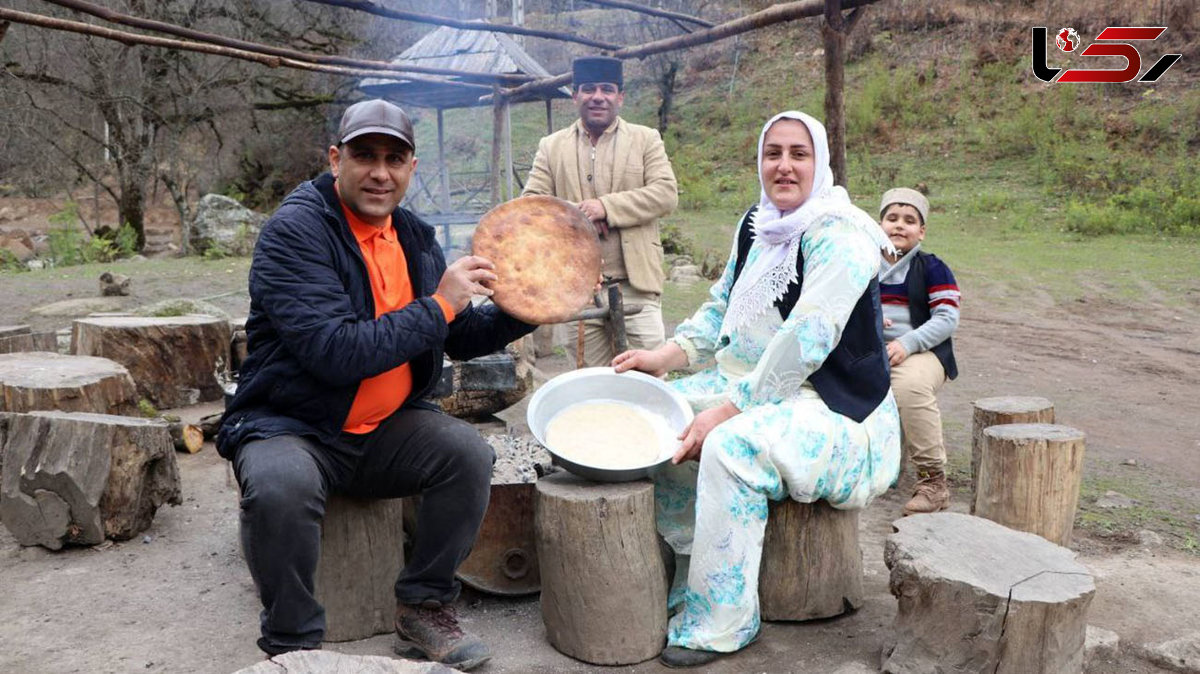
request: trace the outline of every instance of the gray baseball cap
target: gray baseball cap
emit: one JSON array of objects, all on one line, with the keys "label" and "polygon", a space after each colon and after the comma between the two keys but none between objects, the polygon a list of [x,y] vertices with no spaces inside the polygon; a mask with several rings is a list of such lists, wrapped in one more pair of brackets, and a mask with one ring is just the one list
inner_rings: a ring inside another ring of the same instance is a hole
[{"label": "gray baseball cap", "polygon": [[343,144],[362,135],[374,133],[386,134],[398,138],[415,150],[412,121],[401,107],[382,99],[372,99],[353,104],[344,112],[338,131],[339,142]]}]

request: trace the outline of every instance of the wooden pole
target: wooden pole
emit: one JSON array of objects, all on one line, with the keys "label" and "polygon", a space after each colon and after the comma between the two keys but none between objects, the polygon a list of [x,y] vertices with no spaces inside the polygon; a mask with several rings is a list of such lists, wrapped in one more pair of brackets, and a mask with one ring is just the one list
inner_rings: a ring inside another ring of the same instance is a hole
[{"label": "wooden pole", "polygon": [[546,119],[547,135],[548,135],[554,132],[552,112],[552,99],[548,98],[545,100],[546,114]]},{"label": "wooden pole", "polygon": [[499,32],[516,35],[525,35],[576,43],[607,51],[618,49],[621,46],[567,33],[534,29],[505,24],[489,23],[481,21],[464,21],[443,16],[429,15],[393,9],[373,0],[305,0],[313,3],[348,8],[383,17],[421,23],[448,26],[462,30],[492,32]]},{"label": "wooden pole", "polygon": [[511,116],[511,107],[508,99],[503,99],[504,116],[505,170],[507,185],[507,193],[506,198],[510,200],[514,197],[514,181],[513,160],[512,139]]},{"label": "wooden pole", "polygon": [[[824,0],[799,0],[772,6],[744,17],[720,24],[705,30],[655,41],[638,46],[627,47],[616,50],[610,55],[622,59],[641,58],[656,54],[714,42],[768,26],[803,18],[821,15],[824,10]],[[515,97],[530,91],[559,87],[570,83],[572,74],[568,72],[548,78],[532,81],[504,91],[505,96]],[[859,7],[874,3],[880,0],[843,0],[841,4],[843,8]]]},{"label": "wooden pole", "polygon": [[292,49],[257,43],[204,32],[160,21],[147,19],[117,12],[107,8],[80,0],[46,0],[47,2],[97,17],[109,22],[192,39],[204,43],[234,48],[270,56],[277,56],[310,63],[347,66],[386,71],[401,71],[462,78],[467,81],[486,83],[501,82],[513,85],[532,80],[533,76],[517,74],[491,74],[430,67],[401,65],[388,62],[358,59],[339,55],[315,54]]},{"label": "wooden pole", "polygon": [[845,35],[841,10],[841,0],[825,0],[825,21],[822,27],[825,54],[824,59],[826,86],[824,109],[830,157],[830,165],[834,178],[834,183],[848,188],[846,171],[844,101],[843,95]]},{"label": "wooden pole", "polygon": [[493,90],[493,123],[491,163],[491,205],[495,206],[501,202],[500,196],[501,182],[500,178],[501,162],[501,151],[504,116],[504,99],[499,94],[499,86]]},{"label": "wooden pole", "polygon": [[[444,213],[450,212],[450,191],[444,146],[444,109],[439,107],[437,113],[438,153],[440,190],[441,194],[441,208]],[[447,230],[447,237],[446,246],[450,244],[448,237],[449,232]]]},{"label": "wooden pole", "polygon": [[716,24],[693,16],[675,12],[647,7],[637,3],[625,2],[618,0],[586,0],[593,4],[627,10],[652,16],[693,23],[708,28]]}]

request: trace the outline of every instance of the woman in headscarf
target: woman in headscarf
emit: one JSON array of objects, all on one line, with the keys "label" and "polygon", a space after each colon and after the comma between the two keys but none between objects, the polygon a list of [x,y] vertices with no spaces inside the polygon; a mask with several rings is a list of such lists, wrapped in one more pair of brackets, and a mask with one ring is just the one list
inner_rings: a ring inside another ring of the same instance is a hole
[{"label": "woman in headscarf", "polygon": [[774,116],[764,126],[757,146],[761,199],[741,220],[727,265],[705,304],[659,349],[626,351],[612,361],[617,371],[637,370],[658,376],[683,367],[705,370],[670,383],[687,398],[696,412],[672,464],[655,476],[657,528],[677,554],[676,578],[669,601],[674,610],[662,663],[674,667],[699,666],[748,645],[759,634],[758,575],[769,500],[825,501],[837,508],[861,508],[887,489],[898,473],[901,429],[890,387],[877,280],[881,251],[892,248],[873,219],[851,203],[844,187],[834,186],[824,125],[804,113],[790,111]]}]

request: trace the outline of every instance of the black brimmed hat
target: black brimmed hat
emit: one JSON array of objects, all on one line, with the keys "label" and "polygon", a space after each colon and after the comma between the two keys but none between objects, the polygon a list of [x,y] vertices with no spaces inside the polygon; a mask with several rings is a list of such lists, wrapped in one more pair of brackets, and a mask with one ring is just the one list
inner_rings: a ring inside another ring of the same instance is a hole
[{"label": "black brimmed hat", "polygon": [[590,56],[575,58],[572,65],[572,82],[574,86],[592,83],[609,83],[616,84],[619,89],[623,88],[622,60],[616,58],[600,56]]}]

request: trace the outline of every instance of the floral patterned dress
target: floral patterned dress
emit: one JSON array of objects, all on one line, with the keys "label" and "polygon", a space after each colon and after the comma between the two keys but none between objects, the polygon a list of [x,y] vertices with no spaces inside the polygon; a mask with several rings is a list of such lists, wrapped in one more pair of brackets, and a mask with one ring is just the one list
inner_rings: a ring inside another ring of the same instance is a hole
[{"label": "floral patterned dress", "polygon": [[[691,367],[708,369],[670,383],[687,398],[696,412],[730,401],[742,412],[714,428],[705,440],[700,461],[667,467],[655,474],[657,527],[678,555],[676,580],[668,603],[679,610],[670,621],[668,644],[699,650],[734,652],[751,642],[759,631],[758,578],[769,500],[827,501],[836,508],[862,508],[891,485],[899,470],[900,430],[896,405],[891,392],[861,424],[830,410],[807,381],[835,347],[854,306],[878,270],[880,255],[874,243],[850,221],[833,214],[821,219],[803,235],[804,283],[798,300],[786,321],[773,306],[743,327],[726,332],[724,318],[734,278],[736,244],[722,275],[710,291],[711,299],[676,330],[673,340],[687,353]],[[756,242],[747,253],[747,266],[760,250]]]}]

